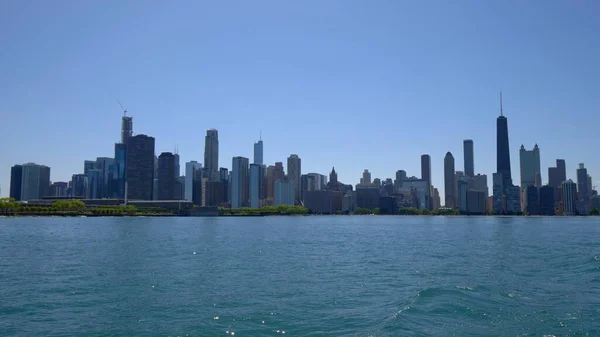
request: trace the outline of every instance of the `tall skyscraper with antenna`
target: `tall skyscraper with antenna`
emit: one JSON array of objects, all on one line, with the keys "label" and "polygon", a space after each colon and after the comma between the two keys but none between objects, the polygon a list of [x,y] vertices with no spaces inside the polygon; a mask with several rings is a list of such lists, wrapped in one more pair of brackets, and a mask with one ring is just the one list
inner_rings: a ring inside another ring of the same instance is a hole
[{"label": "tall skyscraper with antenna", "polygon": [[502,185],[504,194],[506,194],[506,189],[513,184],[511,172],[510,153],[507,119],[503,114],[502,92],[500,95],[500,115],[497,119],[497,173],[502,174]]},{"label": "tall skyscraper with antenna", "polygon": [[125,109],[122,105],[120,101],[119,102],[119,106],[120,104],[122,111],[123,109],[122,125],[121,132],[121,143],[126,145],[129,138],[133,137],[133,125],[132,118],[131,116],[127,116],[127,109]]}]

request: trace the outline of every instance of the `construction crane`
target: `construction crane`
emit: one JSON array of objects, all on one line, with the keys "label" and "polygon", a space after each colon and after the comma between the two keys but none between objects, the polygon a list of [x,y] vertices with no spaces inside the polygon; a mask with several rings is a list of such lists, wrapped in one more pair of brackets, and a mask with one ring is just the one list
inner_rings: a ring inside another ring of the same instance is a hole
[{"label": "construction crane", "polygon": [[124,115],[125,117],[127,113],[127,109],[124,108],[119,99],[118,102],[120,106],[124,113]]}]

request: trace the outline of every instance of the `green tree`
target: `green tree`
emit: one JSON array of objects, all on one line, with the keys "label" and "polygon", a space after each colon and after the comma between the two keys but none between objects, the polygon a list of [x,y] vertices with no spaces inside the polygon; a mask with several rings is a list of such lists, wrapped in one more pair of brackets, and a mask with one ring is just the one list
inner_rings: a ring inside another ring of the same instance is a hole
[{"label": "green tree", "polygon": [[599,208],[595,208],[590,211],[590,215],[595,216],[600,216],[600,210]]}]

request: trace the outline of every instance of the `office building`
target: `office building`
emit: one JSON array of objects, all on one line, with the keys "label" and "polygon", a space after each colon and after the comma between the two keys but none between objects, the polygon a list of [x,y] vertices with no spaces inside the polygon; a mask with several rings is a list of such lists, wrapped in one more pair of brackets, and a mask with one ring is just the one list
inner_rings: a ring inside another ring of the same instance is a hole
[{"label": "office building", "polygon": [[363,185],[368,185],[372,184],[371,173],[366,168],[362,174],[362,178],[360,180],[360,184]]},{"label": "office building", "polygon": [[124,198],[125,192],[126,170],[126,145],[122,143],[115,143],[114,150],[114,161],[116,169],[116,181],[113,186],[115,187],[111,190],[111,194],[115,197],[120,199]]},{"label": "office building", "polygon": [[17,202],[22,200],[21,196],[22,182],[23,165],[14,165],[11,169],[11,177],[9,197],[15,199]]},{"label": "office building", "polygon": [[540,204],[539,215],[555,215],[555,205],[554,188],[549,185],[544,185],[539,190],[539,196]]},{"label": "office building", "polygon": [[484,192],[479,190],[468,190],[466,200],[467,198],[467,214],[474,215],[482,215],[486,214],[487,208],[487,201],[488,199]]},{"label": "office building", "polygon": [[427,181],[412,177],[407,179],[403,182],[403,186],[399,189],[397,193],[403,196],[400,200],[405,204],[401,207],[414,207],[420,209],[428,209],[431,203],[430,198],[431,189],[428,185]]},{"label": "office building", "polygon": [[218,173],[219,167],[218,160],[219,150],[218,131],[215,129],[210,129],[206,131],[205,142],[204,167],[206,169],[205,173],[205,177],[209,178],[209,180],[218,180]]},{"label": "office building", "polygon": [[519,186],[510,185],[506,190],[506,210],[508,214],[522,214],[521,207],[521,191]]},{"label": "office building", "polygon": [[185,185],[184,189],[185,195],[185,200],[189,201],[193,201],[193,187],[195,176],[195,172],[202,169],[202,164],[195,161],[191,161],[186,163],[185,170]]},{"label": "office building", "polygon": [[421,179],[426,181],[429,186],[431,185],[431,159],[430,155],[424,153],[421,157]]},{"label": "office building", "polygon": [[583,163],[580,163],[578,168],[576,172],[577,176],[578,201],[579,200],[589,203],[589,199],[591,196],[591,190],[589,187],[588,173],[586,168],[585,168]]},{"label": "office building", "polygon": [[40,165],[33,163],[27,163],[22,165],[21,195],[21,201],[37,200],[50,195],[50,169],[48,166]]},{"label": "office building", "polygon": [[506,210],[505,203],[505,199],[503,183],[504,179],[502,178],[502,174],[498,173],[493,173],[493,210],[495,214],[504,214]]},{"label": "office building", "polygon": [[295,190],[294,194],[295,198],[295,203],[300,204],[301,178],[302,173],[301,172],[301,159],[295,154],[293,154],[288,157],[287,162],[287,169],[288,173],[287,175],[290,181],[294,182],[294,186]]},{"label": "office building", "polygon": [[539,179],[541,170],[540,163],[540,153],[539,148],[536,143],[533,150],[526,150],[523,144],[520,149],[520,166],[521,188],[524,193],[529,186],[542,187],[537,184],[542,182],[538,181]]},{"label": "office building", "polygon": [[365,185],[361,185],[359,184],[356,189],[356,201],[357,207],[373,210],[378,207],[379,203],[380,191],[378,187]]},{"label": "office building", "polygon": [[232,163],[231,186],[231,208],[249,207],[249,160],[248,158],[237,156],[239,157],[233,157]]},{"label": "office building", "polygon": [[435,210],[440,208],[441,206],[441,200],[440,196],[439,191],[437,188],[433,188],[432,203],[432,210]]},{"label": "office building", "polygon": [[455,174],[455,163],[454,158],[451,152],[447,152],[447,153],[444,159],[444,177],[445,199],[445,206],[448,208],[456,208],[456,196],[457,190]]},{"label": "office building", "polygon": [[464,161],[464,171],[466,176],[474,176],[474,145],[473,140],[469,139],[463,141]]},{"label": "office building", "polygon": [[561,184],[561,193],[562,211],[563,215],[575,215],[576,213],[577,190],[577,186],[570,178]]},{"label": "office building", "polygon": [[154,188],[154,165],[155,138],[141,134],[129,138],[126,150],[126,176],[127,188],[126,195],[129,200],[152,200]]},{"label": "office building", "polygon": [[180,156],[177,151],[178,151],[177,149],[176,152],[173,154],[174,158],[174,177],[175,179],[179,178],[181,173],[180,160]]},{"label": "office building", "polygon": [[497,168],[496,172],[501,174],[503,180],[502,185],[504,189],[503,194],[507,194],[505,191],[513,185],[511,172],[510,151],[507,119],[503,114],[502,97],[502,93],[500,93],[500,115],[497,119]]},{"label": "office building", "polygon": [[169,152],[162,152],[158,158],[158,189],[157,193],[158,200],[174,200],[175,190],[175,157],[173,153]]},{"label": "office building", "polygon": [[261,138],[258,142],[254,143],[254,164],[263,165],[263,142]]},{"label": "office building", "polygon": [[274,206],[284,205],[288,205],[293,206],[294,204],[294,189],[293,182],[289,180],[281,178],[275,181]]},{"label": "office building", "polygon": [[[338,191],[326,190],[316,190],[307,192],[306,196],[306,200],[304,202],[304,206],[310,210],[314,214],[335,214],[342,211],[342,202],[343,196],[342,192]],[[375,205],[372,209],[378,206],[378,198]]]},{"label": "office building", "polygon": [[539,191],[538,187],[533,185],[529,185],[525,190],[524,194],[526,199],[525,205],[525,209],[528,215],[540,215],[540,204]]},{"label": "office building", "polygon": [[560,186],[566,179],[566,164],[564,159],[556,159],[556,167],[548,167],[548,185],[554,188],[555,197],[555,201],[559,201],[561,193],[560,190]]},{"label": "office building", "polygon": [[466,214],[468,210],[467,207],[467,200],[468,184],[466,180],[467,179],[463,179],[459,178],[457,181],[457,207],[460,213],[462,214]]},{"label": "office building", "polygon": [[396,192],[400,190],[401,187],[403,187],[403,183],[406,179],[407,181],[407,176],[406,171],[402,170],[398,170],[395,175],[396,177],[395,181],[394,179],[394,184],[395,190]]},{"label": "office building", "polygon": [[250,207],[255,208],[260,208],[263,206],[263,202],[266,198],[265,193],[265,186],[266,166],[259,164],[250,164],[250,184],[249,188],[250,200]]},{"label": "office building", "polygon": [[71,197],[76,198],[86,198],[88,188],[87,183],[87,177],[83,174],[74,174],[73,176],[72,174],[71,187]]},{"label": "office building", "polygon": [[55,182],[51,184],[50,188],[50,192],[49,196],[54,197],[62,198],[68,196],[67,191],[68,193],[68,183],[66,182]]},{"label": "office building", "polygon": [[121,144],[127,145],[128,143],[129,137],[130,139],[133,135],[133,124],[132,117],[130,116],[126,116],[126,112],[125,110],[125,114],[122,118],[121,135]]}]

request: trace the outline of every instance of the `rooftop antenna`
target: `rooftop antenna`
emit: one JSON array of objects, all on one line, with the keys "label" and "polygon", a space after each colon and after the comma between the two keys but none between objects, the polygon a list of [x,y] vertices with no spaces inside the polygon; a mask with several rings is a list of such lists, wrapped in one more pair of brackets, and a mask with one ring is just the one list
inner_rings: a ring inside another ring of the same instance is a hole
[{"label": "rooftop antenna", "polygon": [[124,108],[119,99],[118,102],[120,106],[124,113],[124,115],[125,117],[127,113],[127,109]]},{"label": "rooftop antenna", "polygon": [[503,116],[503,111],[502,96],[502,91],[500,91],[500,108],[501,116]]},{"label": "rooftop antenna", "polygon": [[259,137],[259,141],[262,141],[262,130],[260,130]]}]

